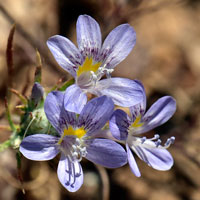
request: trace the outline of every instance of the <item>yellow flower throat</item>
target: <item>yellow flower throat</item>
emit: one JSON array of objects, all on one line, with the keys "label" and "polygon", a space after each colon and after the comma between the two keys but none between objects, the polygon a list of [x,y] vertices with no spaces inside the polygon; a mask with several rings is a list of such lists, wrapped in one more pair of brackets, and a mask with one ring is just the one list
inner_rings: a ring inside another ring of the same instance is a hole
[{"label": "yellow flower throat", "polygon": [[140,115],[138,116],[137,116],[135,120],[131,125],[131,127],[135,128],[139,128],[139,127],[143,126],[144,123],[139,122],[141,121],[141,115]]},{"label": "yellow flower throat", "polygon": [[67,136],[75,136],[80,139],[81,138],[86,134],[86,130],[82,127],[78,129],[76,129],[74,130],[71,125],[70,127],[69,125],[68,129],[64,129],[63,133],[61,137],[58,142],[58,144],[61,144],[63,140],[64,137]]},{"label": "yellow flower throat", "polygon": [[90,58],[86,57],[84,63],[78,67],[77,73],[77,77],[79,77],[82,73],[92,71],[95,73],[96,73],[98,69],[101,65],[103,63],[99,62],[93,64],[93,60],[90,56]]}]

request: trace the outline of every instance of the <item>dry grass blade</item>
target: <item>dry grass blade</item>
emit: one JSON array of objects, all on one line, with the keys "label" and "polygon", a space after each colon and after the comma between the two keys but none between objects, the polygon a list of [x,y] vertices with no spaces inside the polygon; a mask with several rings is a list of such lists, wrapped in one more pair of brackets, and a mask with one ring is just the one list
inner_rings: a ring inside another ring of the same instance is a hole
[{"label": "dry grass blade", "polygon": [[41,83],[42,68],[42,63],[40,54],[38,50],[36,50],[36,61],[37,59],[36,63],[35,78],[35,80],[33,81],[40,83]]},{"label": "dry grass blade", "polygon": [[97,169],[101,178],[103,186],[102,191],[102,199],[105,200],[109,200],[109,195],[110,197],[109,190],[110,192],[109,178],[105,168],[99,165],[95,164],[95,166]]},{"label": "dry grass blade", "polygon": [[26,97],[16,90],[12,88],[10,88],[10,91],[17,96],[18,96],[22,103],[25,105],[27,104],[27,100]]},{"label": "dry grass blade", "polygon": [[16,28],[15,24],[14,24],[11,29],[9,34],[7,43],[6,56],[7,63],[8,73],[8,87],[12,87],[13,84],[12,83],[13,67],[13,41],[15,30],[15,26]]}]

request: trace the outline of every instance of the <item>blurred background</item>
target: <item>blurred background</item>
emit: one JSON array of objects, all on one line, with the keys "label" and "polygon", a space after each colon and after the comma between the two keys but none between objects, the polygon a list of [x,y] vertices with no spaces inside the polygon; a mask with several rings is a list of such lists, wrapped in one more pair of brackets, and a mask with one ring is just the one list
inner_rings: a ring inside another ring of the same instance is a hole
[{"label": "blurred background", "polygon": [[[121,63],[115,69],[113,76],[118,76],[141,80],[145,87],[148,99],[148,106],[164,95],[172,95],[177,101],[177,112],[167,123],[148,134],[149,138],[155,133],[161,134],[163,142],[172,135],[176,137],[175,144],[168,149],[173,155],[175,162],[173,168],[169,171],[163,172],[157,171],[149,167],[143,162],[136,158],[142,174],[142,178],[136,178],[131,172],[128,165],[114,170],[105,169],[83,160],[82,164],[85,176],[84,183],[80,190],[75,193],[70,193],[62,187],[57,178],[56,170],[58,158],[48,162],[35,162],[22,158],[22,166],[23,186],[26,194],[22,192],[17,170],[17,164],[14,150],[10,149],[0,153],[0,200],[62,200],[67,199],[88,200],[112,199],[143,200],[200,200],[200,66],[200,1],[196,0],[47,0],[0,0],[0,111],[0,142],[5,141],[11,133],[5,128],[8,124],[5,113],[4,99],[9,83],[6,60],[6,48],[8,36],[13,23],[16,23],[16,31],[14,37],[14,57],[13,88],[29,96],[33,82],[36,63],[36,54],[34,50],[38,49],[41,55],[43,64],[42,85],[49,88],[56,84],[60,78],[67,81],[68,75],[55,62],[46,45],[47,40],[51,35],[59,34],[67,37],[76,44],[76,32],[75,28],[77,17],[81,14],[88,14],[97,20],[101,27],[103,38],[115,27],[122,23],[128,23],[133,26],[137,34],[137,42],[131,54]],[[13,105],[13,119],[16,123],[20,120]],[[12,101],[15,106],[18,101],[13,97]],[[109,198],[105,197],[110,191]]]}]

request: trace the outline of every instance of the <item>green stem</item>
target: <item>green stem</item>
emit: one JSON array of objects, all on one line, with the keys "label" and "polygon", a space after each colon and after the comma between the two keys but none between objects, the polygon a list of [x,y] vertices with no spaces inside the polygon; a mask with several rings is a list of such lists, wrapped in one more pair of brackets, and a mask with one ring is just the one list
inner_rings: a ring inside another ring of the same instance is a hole
[{"label": "green stem", "polygon": [[12,131],[15,132],[16,132],[16,128],[11,118],[10,110],[8,104],[7,99],[5,99],[5,103],[6,111],[7,118]]}]

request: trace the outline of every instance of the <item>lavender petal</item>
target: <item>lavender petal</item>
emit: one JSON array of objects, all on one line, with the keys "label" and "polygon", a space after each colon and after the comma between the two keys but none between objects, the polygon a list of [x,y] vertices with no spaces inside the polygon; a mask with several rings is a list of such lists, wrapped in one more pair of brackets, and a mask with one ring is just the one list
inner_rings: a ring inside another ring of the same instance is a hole
[{"label": "lavender petal", "polygon": [[71,41],[64,37],[59,35],[56,35],[48,39],[47,44],[51,52],[58,63],[62,68],[68,72],[74,77],[76,77],[76,70],[75,70],[78,66],[82,64],[83,60],[82,56],[77,48]]},{"label": "lavender petal", "polygon": [[170,169],[173,165],[173,158],[169,152],[165,149],[161,148],[148,148],[140,146],[138,146],[134,149],[133,149],[140,159],[147,163],[148,165],[157,170],[165,171]]},{"label": "lavender petal", "polygon": [[75,163],[70,162],[69,158],[65,157],[64,154],[61,154],[61,157],[58,165],[57,172],[57,173],[59,180],[64,187],[70,192],[75,192],[82,186],[83,182],[83,173],[82,168],[79,162],[73,162]]},{"label": "lavender petal", "polygon": [[138,84],[140,84],[142,93],[141,101],[137,104],[133,106],[132,106],[129,108],[130,110],[131,115],[133,122],[135,118],[140,115],[143,116],[146,110],[146,95],[144,87],[141,82],[138,81]]},{"label": "lavender petal", "polygon": [[132,172],[136,177],[140,177],[141,175],[141,174],[138,167],[134,157],[127,143],[126,144],[127,156],[129,165]]},{"label": "lavender petal", "polygon": [[107,68],[113,68],[122,61],[126,58],[133,48],[136,42],[136,34],[134,30],[130,25],[126,24],[122,24],[112,30],[106,38],[103,44],[101,54],[105,60],[103,64],[107,65]]},{"label": "lavender petal", "polygon": [[138,133],[143,133],[153,129],[163,124],[170,119],[176,110],[176,103],[175,99],[169,96],[166,96],[161,98],[152,105],[148,111],[147,111],[142,120],[143,120],[144,124],[141,128]]},{"label": "lavender petal", "polygon": [[83,126],[88,130],[87,134],[88,136],[92,134],[96,131],[102,128],[109,119],[113,113],[114,107],[113,101],[109,98],[105,96],[100,96],[102,97],[95,98],[89,101],[83,109],[79,117],[79,126]]},{"label": "lavender petal", "polygon": [[119,109],[115,110],[109,122],[109,127],[112,134],[116,139],[121,140],[126,140],[126,139],[128,135],[128,129],[131,123],[131,121],[128,115],[123,111]]},{"label": "lavender petal", "polygon": [[45,115],[46,113],[47,118],[55,129],[60,133],[62,132],[60,125],[60,118],[63,102],[64,93],[62,92],[56,91],[52,91],[54,92],[50,92],[47,96],[44,105]]},{"label": "lavender petal", "polygon": [[40,161],[48,160],[52,159],[59,153],[59,149],[57,147],[58,138],[57,137],[45,134],[37,134],[29,136],[28,136],[24,138],[20,145],[19,151],[27,158],[31,160]]},{"label": "lavender petal", "polygon": [[87,153],[86,158],[92,162],[99,164],[105,167],[111,168],[115,168],[120,167],[126,164],[127,162],[127,155],[123,148],[117,143],[111,140],[107,139],[94,139],[89,141],[88,142]]},{"label": "lavender petal", "polygon": [[83,108],[87,102],[87,98],[86,94],[82,91],[80,87],[79,87],[75,84],[74,84],[67,88],[67,89],[65,93],[64,100],[64,106],[67,111],[74,112],[78,114],[80,114]]},{"label": "lavender petal", "polygon": [[94,60],[98,61],[98,56],[101,46],[101,33],[100,28],[97,22],[91,17],[87,15],[80,15],[77,21],[77,27],[76,25],[77,35],[77,41],[79,49],[83,56],[83,57],[87,57],[86,56],[94,58]]},{"label": "lavender petal", "polygon": [[[141,102],[143,97],[143,87],[139,81],[127,79],[125,78],[111,78],[111,81],[110,79],[106,79],[99,81],[99,82],[96,89],[96,95],[99,96],[105,95],[111,98],[116,105],[124,107],[130,107],[135,105]],[[107,85],[107,89],[106,87],[103,88],[106,88],[101,90],[101,88],[106,85]]]}]

